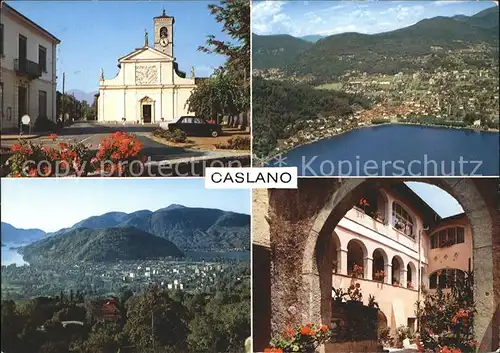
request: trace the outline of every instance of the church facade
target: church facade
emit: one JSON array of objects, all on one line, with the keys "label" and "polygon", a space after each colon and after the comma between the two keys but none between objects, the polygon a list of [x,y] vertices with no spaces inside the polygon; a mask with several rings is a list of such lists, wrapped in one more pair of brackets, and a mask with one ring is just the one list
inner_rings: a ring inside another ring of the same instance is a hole
[{"label": "church facade", "polygon": [[189,77],[178,70],[178,65],[175,60],[173,49],[175,19],[163,11],[162,15],[154,18],[154,47],[149,47],[148,36],[146,32],[144,46],[118,59],[119,72],[113,79],[105,79],[102,71],[100,81],[98,99],[98,122],[153,123],[158,123],[162,121],[176,121],[181,115],[188,115],[186,103],[196,85],[193,68]]}]

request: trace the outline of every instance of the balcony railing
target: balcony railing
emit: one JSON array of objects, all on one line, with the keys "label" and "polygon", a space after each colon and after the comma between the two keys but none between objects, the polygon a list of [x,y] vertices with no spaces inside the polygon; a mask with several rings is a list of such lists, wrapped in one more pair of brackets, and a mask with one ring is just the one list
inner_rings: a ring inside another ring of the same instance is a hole
[{"label": "balcony railing", "polygon": [[18,76],[26,76],[32,79],[38,78],[42,76],[42,69],[41,65],[35,62],[25,59],[14,59],[14,68]]}]

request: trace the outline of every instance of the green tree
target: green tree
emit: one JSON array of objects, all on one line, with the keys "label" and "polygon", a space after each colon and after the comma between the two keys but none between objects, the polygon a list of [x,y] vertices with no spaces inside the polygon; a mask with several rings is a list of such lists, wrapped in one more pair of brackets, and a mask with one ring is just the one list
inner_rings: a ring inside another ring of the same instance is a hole
[{"label": "green tree", "polygon": [[7,352],[19,352],[19,347],[20,343],[18,337],[21,332],[22,328],[22,323],[21,318],[17,312],[15,302],[11,300],[3,300],[1,306],[1,340],[0,342],[2,351]]},{"label": "green tree", "polygon": [[133,344],[142,349],[148,349],[153,347],[166,349],[175,352],[181,351],[185,346],[188,331],[187,322],[188,314],[186,309],[183,304],[173,300],[166,291],[155,286],[149,289],[143,294],[132,298],[128,301],[127,316],[127,320],[124,329]]},{"label": "green tree", "polygon": [[250,73],[250,2],[246,0],[222,0],[219,5],[212,4],[208,6],[212,14],[215,15],[216,21],[223,24],[223,31],[230,36],[233,41],[225,41],[219,40],[213,35],[209,35],[207,41],[207,46],[200,46],[198,50],[208,53],[214,53],[226,56],[228,57],[227,65],[228,69],[237,75],[241,79],[245,81],[249,81]]},{"label": "green tree", "polygon": [[[221,94],[224,98],[219,98],[214,104],[220,106],[226,99],[230,102],[229,106],[224,106],[225,109],[214,110],[210,110],[210,114],[226,114],[230,117],[229,126],[239,126],[243,129],[247,128],[250,105],[250,2],[246,0],[222,0],[219,5],[212,4],[208,6],[210,11],[215,16],[216,21],[223,24],[223,31],[233,40],[229,41],[219,40],[213,35],[209,35],[205,46],[200,46],[199,50],[206,53],[213,53],[223,55],[227,57],[226,66],[216,71],[215,75],[218,76],[217,71],[222,71],[227,81],[221,80],[220,79],[215,82],[214,86],[222,89]],[[200,94],[201,97],[210,98],[214,97],[210,94],[206,95]],[[207,93],[212,92],[209,90],[202,92]],[[193,106],[193,112],[197,109]],[[229,86],[226,83],[231,82]],[[208,115],[212,117],[215,115]]]}]

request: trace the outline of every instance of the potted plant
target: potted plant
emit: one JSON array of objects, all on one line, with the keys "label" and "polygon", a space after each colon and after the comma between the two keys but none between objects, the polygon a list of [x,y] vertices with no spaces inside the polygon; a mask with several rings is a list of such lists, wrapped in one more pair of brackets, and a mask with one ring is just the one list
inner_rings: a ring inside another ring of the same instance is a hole
[{"label": "potted plant", "polygon": [[378,221],[382,223],[384,223],[385,220],[384,219],[382,216],[381,212],[377,211],[374,214],[374,218]]},{"label": "potted plant", "polygon": [[331,333],[328,327],[326,325],[306,324],[308,325],[299,326],[292,329],[287,329],[283,335],[275,336],[271,341],[271,347],[265,349],[264,352],[275,353],[289,353],[293,352],[310,353],[316,353],[321,345],[329,341],[331,337]]},{"label": "potted plant", "polygon": [[374,296],[370,294],[368,300],[368,307],[375,308],[379,308],[379,305],[377,301],[375,301],[375,297]]},{"label": "potted plant", "polygon": [[333,287],[332,288],[333,293],[334,291],[334,296],[333,298],[335,302],[339,303],[343,302],[343,298],[349,294],[346,292],[341,288],[337,289]]},{"label": "potted plant", "polygon": [[403,341],[406,339],[411,337],[410,328],[406,326],[402,325],[398,327],[396,331],[396,348],[403,348]]},{"label": "potted plant", "polygon": [[412,282],[413,281],[407,281],[407,288],[412,289],[414,288]]},{"label": "potted plant", "polygon": [[399,282],[394,276],[392,279],[392,285],[395,287],[399,287]]},{"label": "potted plant", "polygon": [[386,276],[386,274],[384,270],[377,270],[374,275],[375,280],[382,281],[383,281],[383,280]]},{"label": "potted plant", "polygon": [[350,300],[346,301],[349,303],[353,304],[362,305],[362,301],[363,297],[362,293],[360,289],[360,285],[361,284],[357,283],[356,284],[352,284],[348,289],[348,293]]},{"label": "potted plant", "polygon": [[365,198],[361,198],[359,202],[359,207],[364,211],[362,212],[366,212],[366,207],[369,207],[370,206],[366,199]]},{"label": "potted plant", "polygon": [[397,230],[402,231],[404,228],[404,224],[402,222],[398,221],[396,221],[394,226]]},{"label": "potted plant", "polygon": [[363,267],[359,265],[355,264],[354,263],[351,273],[352,277],[357,278],[363,277]]}]

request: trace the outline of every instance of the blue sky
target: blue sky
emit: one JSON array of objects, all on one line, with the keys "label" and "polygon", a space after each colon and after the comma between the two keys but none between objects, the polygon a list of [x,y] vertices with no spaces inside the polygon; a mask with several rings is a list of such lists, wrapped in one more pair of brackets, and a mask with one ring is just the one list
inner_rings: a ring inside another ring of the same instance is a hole
[{"label": "blue sky", "polygon": [[356,32],[370,34],[390,31],[411,25],[423,19],[438,16],[453,16],[458,14],[471,15],[489,7],[495,6],[495,2],[491,1],[364,1],[277,1],[272,0],[268,1],[252,1],[252,32],[259,34],[289,34],[298,37],[313,34],[329,35],[346,32]]},{"label": "blue sky", "polygon": [[437,213],[443,218],[459,214],[464,212],[463,209],[456,199],[449,194],[443,190],[435,186],[426,183],[416,182],[407,182],[406,185],[412,189],[421,198]]},{"label": "blue sky", "polygon": [[1,218],[3,222],[9,223],[18,228],[39,228],[48,232],[71,226],[81,220],[91,216],[98,215],[113,211],[131,212],[144,209],[155,210],[166,207],[173,203],[193,207],[215,208],[242,213],[250,214],[251,204],[251,190],[230,190],[204,189],[204,179],[200,178],[182,179],[175,178],[167,179],[118,179],[96,178],[85,179],[81,178],[67,179],[7,179],[1,178]]},{"label": "blue sky", "polygon": [[147,29],[149,36],[149,45],[154,46],[153,17],[161,15],[164,7],[168,16],[175,16],[174,33],[174,53],[181,70],[189,73],[192,66],[195,66],[196,76],[209,76],[214,69],[225,62],[225,57],[213,54],[207,54],[197,51],[198,46],[205,44],[206,36],[212,34],[219,39],[229,39],[222,31],[222,24],[218,24],[206,5],[219,2],[215,1],[119,1],[8,1],[8,4],[44,28],[61,40],[57,54],[58,89],[62,89],[62,72],[66,72],[66,90],[79,89],[88,92],[97,91],[101,68],[103,68],[106,79],[114,77],[117,72],[117,59],[144,45],[144,30]]},{"label": "blue sky", "polygon": [[[148,179],[138,178],[134,179],[82,178],[66,179],[1,179],[1,220],[20,228],[39,228],[49,232],[71,226],[84,218],[112,211],[132,212],[143,209],[156,210],[175,203],[193,207],[217,208],[247,214],[251,214],[251,190],[229,190],[205,189],[203,178],[179,179]],[[434,209],[443,218],[463,212],[462,208],[454,198],[444,191],[430,184],[415,182],[410,182],[406,184]]]}]

